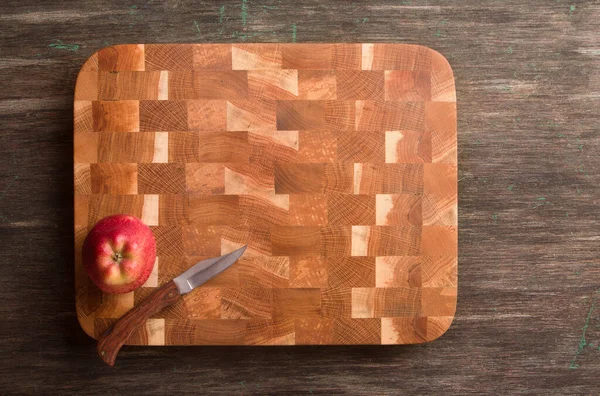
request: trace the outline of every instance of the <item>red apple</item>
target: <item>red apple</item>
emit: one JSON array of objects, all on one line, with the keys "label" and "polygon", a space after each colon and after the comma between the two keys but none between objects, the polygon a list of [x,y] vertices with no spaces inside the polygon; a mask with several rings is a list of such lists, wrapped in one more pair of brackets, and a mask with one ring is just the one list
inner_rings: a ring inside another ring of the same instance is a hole
[{"label": "red apple", "polygon": [[116,294],[129,292],[139,287],[146,282],[153,268],[156,256],[156,244],[154,236],[150,228],[139,219],[133,216],[120,214],[103,218],[91,229],[84,242],[82,252],[85,270],[92,280],[103,292]]}]

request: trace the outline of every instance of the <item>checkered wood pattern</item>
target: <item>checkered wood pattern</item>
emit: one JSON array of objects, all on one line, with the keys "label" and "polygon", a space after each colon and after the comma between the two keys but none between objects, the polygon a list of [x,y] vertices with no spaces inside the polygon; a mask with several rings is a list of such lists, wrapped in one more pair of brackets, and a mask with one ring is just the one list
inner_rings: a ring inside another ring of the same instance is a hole
[{"label": "checkered wood pattern", "polygon": [[[94,338],[152,291],[203,258],[223,255],[248,243],[249,249],[234,266],[153,318],[129,340],[130,344],[166,345],[173,344],[287,345],[300,344],[410,344],[434,340],[446,331],[454,316],[457,292],[457,158],[456,101],[452,70],[441,54],[421,46],[393,44],[180,44],[172,45],[120,45],[99,50],[82,67],[75,90],[74,149],[76,272],[77,312],[82,328]],[[145,285],[131,294],[103,295],[88,279],[82,267],[80,249],[88,230],[101,218],[118,212],[137,216],[152,228],[158,242],[155,268]]]}]

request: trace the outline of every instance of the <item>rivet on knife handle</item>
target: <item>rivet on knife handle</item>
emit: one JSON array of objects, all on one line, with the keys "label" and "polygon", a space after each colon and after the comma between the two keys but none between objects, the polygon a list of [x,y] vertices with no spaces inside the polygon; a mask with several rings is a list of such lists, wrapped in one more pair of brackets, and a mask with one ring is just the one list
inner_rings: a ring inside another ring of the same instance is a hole
[{"label": "rivet on knife handle", "polygon": [[179,299],[180,294],[176,285],[172,280],[158,289],[140,303],[130,310],[113,325],[98,341],[97,350],[100,356],[108,365],[113,366],[120,349],[136,328],[144,324],[146,320],[166,307],[175,303]]}]

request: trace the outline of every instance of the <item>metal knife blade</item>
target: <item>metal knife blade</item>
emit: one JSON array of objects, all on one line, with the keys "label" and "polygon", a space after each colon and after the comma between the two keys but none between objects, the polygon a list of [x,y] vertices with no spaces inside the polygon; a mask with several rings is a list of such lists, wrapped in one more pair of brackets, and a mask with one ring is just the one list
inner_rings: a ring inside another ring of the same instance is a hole
[{"label": "metal knife blade", "polygon": [[229,267],[239,259],[246,249],[247,245],[232,252],[225,255],[200,261],[190,268],[172,280],[177,286],[180,294],[184,294],[188,293],[194,289],[220,273]]}]

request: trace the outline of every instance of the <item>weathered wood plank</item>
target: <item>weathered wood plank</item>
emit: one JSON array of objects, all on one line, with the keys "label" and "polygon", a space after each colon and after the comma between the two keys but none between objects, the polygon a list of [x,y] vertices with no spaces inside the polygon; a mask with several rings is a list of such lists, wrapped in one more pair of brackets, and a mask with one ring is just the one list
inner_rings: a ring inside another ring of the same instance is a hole
[{"label": "weathered wood plank", "polygon": [[[243,0],[199,3],[119,2],[40,2],[7,0],[0,7],[0,66],[5,84],[0,92],[0,250],[3,254],[0,269],[0,315],[5,319],[0,327],[0,389],[5,393],[128,393],[146,385],[149,393],[192,391],[239,393],[392,393],[401,390],[414,393],[479,393],[491,389],[498,393],[595,393],[600,365],[600,302],[597,294],[599,161],[598,116],[600,84],[600,4],[591,0],[541,2],[508,0],[499,5],[475,1],[391,1],[364,2],[306,1],[301,7],[291,2]],[[117,370],[108,369],[95,355],[94,344],[79,328],[74,307],[72,247],[72,100],[76,73],[87,57],[100,47],[121,43],[156,42],[390,42],[417,43],[438,50],[450,60],[456,78],[459,140],[459,289],[457,317],[447,334],[432,344],[405,347],[249,348],[124,348]]]}]

